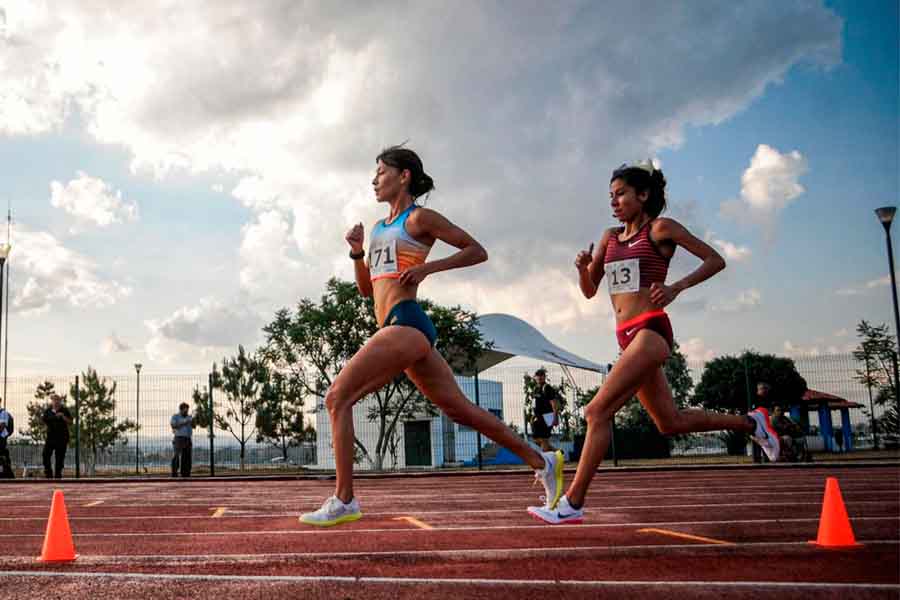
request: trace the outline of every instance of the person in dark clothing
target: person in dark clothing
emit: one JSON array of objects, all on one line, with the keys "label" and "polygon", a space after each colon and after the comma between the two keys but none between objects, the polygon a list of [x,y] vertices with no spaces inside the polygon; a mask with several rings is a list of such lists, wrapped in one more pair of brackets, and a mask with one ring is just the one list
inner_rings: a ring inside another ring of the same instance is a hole
[{"label": "person in dark clothing", "polygon": [[8,436],[12,434],[12,419],[10,414],[0,405],[0,478],[14,478],[10,455],[7,445]]},{"label": "person in dark clothing", "polygon": [[546,383],[546,370],[542,368],[535,372],[534,379],[535,383],[534,398],[534,414],[532,422],[532,437],[535,443],[539,444],[543,452],[555,451],[550,444],[550,439],[553,427],[557,425],[559,420],[560,396],[554,387]]},{"label": "person in dark clothing", "polygon": [[[46,479],[52,478],[61,479],[64,466],[67,447],[69,440],[69,426],[73,420],[70,411],[62,403],[62,397],[54,393],[51,397],[51,403],[43,414],[42,419],[47,428],[47,434],[43,452],[43,462]],[[55,453],[55,463],[51,463],[51,458]]]},{"label": "person in dark clothing", "polygon": [[174,456],[171,464],[173,477],[178,477],[179,471],[182,477],[190,477],[192,464],[192,434],[193,424],[192,417],[189,413],[189,405],[183,402],[179,406],[179,412],[172,416],[170,423],[174,436],[173,441]]}]

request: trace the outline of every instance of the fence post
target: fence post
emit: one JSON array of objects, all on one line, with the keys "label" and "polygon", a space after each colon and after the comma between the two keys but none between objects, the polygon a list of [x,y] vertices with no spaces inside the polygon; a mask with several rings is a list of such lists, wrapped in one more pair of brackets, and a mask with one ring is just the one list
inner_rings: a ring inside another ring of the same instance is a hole
[{"label": "fence post", "polygon": [[209,411],[209,428],[210,450],[210,476],[215,477],[215,461],[214,438],[215,415],[213,397],[213,376],[211,372],[208,377],[208,387],[209,391],[208,395]]},{"label": "fence post", "polygon": [[[481,436],[480,431],[476,430],[477,448],[477,455],[478,469],[482,471],[482,459]],[[480,397],[478,372],[476,371],[474,376],[475,394],[475,402],[477,407],[480,407]]]},{"label": "fence post", "polygon": [[614,415],[610,422],[611,440],[611,450],[613,461],[613,466],[616,467],[618,466],[618,461],[615,442],[615,435],[616,431],[615,422],[615,415]]},{"label": "fence post", "polygon": [[75,473],[76,479],[80,478],[80,401],[79,380],[79,376],[76,375],[75,382],[75,419],[76,423],[75,434]]},{"label": "fence post", "polygon": [[870,411],[870,419],[873,437],[873,449],[878,450],[878,444],[877,427],[874,412],[871,384],[871,379],[869,357],[867,353],[865,357],[866,373],[866,384],[868,392]]}]

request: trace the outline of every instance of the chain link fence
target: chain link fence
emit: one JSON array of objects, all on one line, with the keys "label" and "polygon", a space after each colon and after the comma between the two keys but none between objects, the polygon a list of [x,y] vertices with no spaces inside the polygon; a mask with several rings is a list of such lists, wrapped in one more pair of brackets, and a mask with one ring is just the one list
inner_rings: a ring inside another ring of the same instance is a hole
[{"label": "chain link fence", "polygon": [[[89,414],[82,405],[88,394],[82,376],[31,376],[8,379],[6,406],[15,419],[15,432],[7,441],[16,477],[44,477],[42,441],[33,439],[28,404],[47,405],[34,399],[39,386],[49,381],[73,414],[79,413],[80,428],[73,426],[66,457],[64,476],[171,475],[174,437],[169,421],[185,401],[194,415],[199,409],[194,400],[195,391],[208,392],[209,375],[142,375],[107,376],[99,375],[109,393],[109,424],[137,424],[107,443],[91,443]],[[415,404],[415,409],[383,414],[375,397],[368,397],[354,407],[354,423],[357,440],[357,470],[394,470],[448,468],[494,468],[522,464],[518,457],[473,430],[455,423],[428,404]],[[214,389],[213,406],[222,421],[213,427],[195,427],[192,437],[193,475],[294,474],[302,470],[334,470],[329,417],[322,398],[306,397],[301,415],[308,429],[302,439],[257,439],[257,414],[247,416],[242,430],[239,420],[225,414],[224,392]],[[847,400],[844,408],[830,408],[827,401],[802,409],[803,440],[815,457],[897,457],[896,436],[882,431],[876,448],[877,420],[883,417],[886,407],[874,404],[868,389],[854,378],[861,365],[850,354],[796,358],[794,363],[809,388]],[[532,409],[525,382],[539,365],[548,369],[547,381],[561,391],[565,404],[550,444],[562,449],[569,460],[577,460],[584,437],[583,405],[604,381],[602,374],[516,359],[480,373],[477,380],[459,377],[457,381],[465,395],[530,440]],[[737,463],[753,461],[750,444],[730,451],[724,434],[715,432],[666,438],[658,434],[642,410],[627,407],[617,415],[612,445],[605,461],[616,464]],[[700,379],[705,363],[689,361],[688,368],[695,385]],[[209,403],[204,399],[201,406],[208,411]]]}]

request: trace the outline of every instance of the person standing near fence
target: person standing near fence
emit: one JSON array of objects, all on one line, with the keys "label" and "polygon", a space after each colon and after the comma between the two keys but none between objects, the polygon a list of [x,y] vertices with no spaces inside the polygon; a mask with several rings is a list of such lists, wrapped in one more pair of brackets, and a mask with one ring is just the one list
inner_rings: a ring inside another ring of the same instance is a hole
[{"label": "person standing near fence", "polygon": [[4,408],[0,407],[0,478],[14,478],[12,467],[10,454],[7,445],[8,438],[12,431],[12,420],[11,416]]},{"label": "person standing near fence", "polygon": [[556,450],[550,445],[550,438],[552,434],[552,429],[559,423],[559,394],[555,388],[546,382],[546,369],[540,368],[534,373],[534,413],[532,421],[532,438],[541,448],[543,452],[551,452]]},{"label": "person standing near fence", "polygon": [[176,477],[180,474],[183,478],[190,477],[192,465],[192,440],[193,420],[189,412],[189,405],[183,402],[179,406],[179,412],[171,417],[170,424],[174,435],[173,440],[173,450],[174,454],[171,465],[172,477]]},{"label": "person standing near fence", "polygon": [[[50,404],[45,410],[42,416],[42,420],[46,426],[46,437],[43,452],[43,465],[46,479],[56,478],[61,480],[65,462],[65,458],[70,437],[69,432],[69,427],[73,420],[71,413],[67,407],[63,405],[61,396],[57,394],[52,394]],[[53,460],[55,454],[55,463]]]}]

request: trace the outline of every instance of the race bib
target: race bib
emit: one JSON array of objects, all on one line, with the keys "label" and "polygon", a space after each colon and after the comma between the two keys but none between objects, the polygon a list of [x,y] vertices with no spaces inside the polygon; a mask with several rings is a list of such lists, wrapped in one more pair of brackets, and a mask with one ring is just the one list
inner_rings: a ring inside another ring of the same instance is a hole
[{"label": "race bib", "polygon": [[375,277],[394,274],[398,274],[397,245],[397,239],[372,244],[369,251],[370,271],[371,276]]},{"label": "race bib", "polygon": [[605,265],[605,275],[607,279],[609,292],[611,295],[638,292],[640,287],[640,270],[638,258],[634,258],[610,262]]}]

